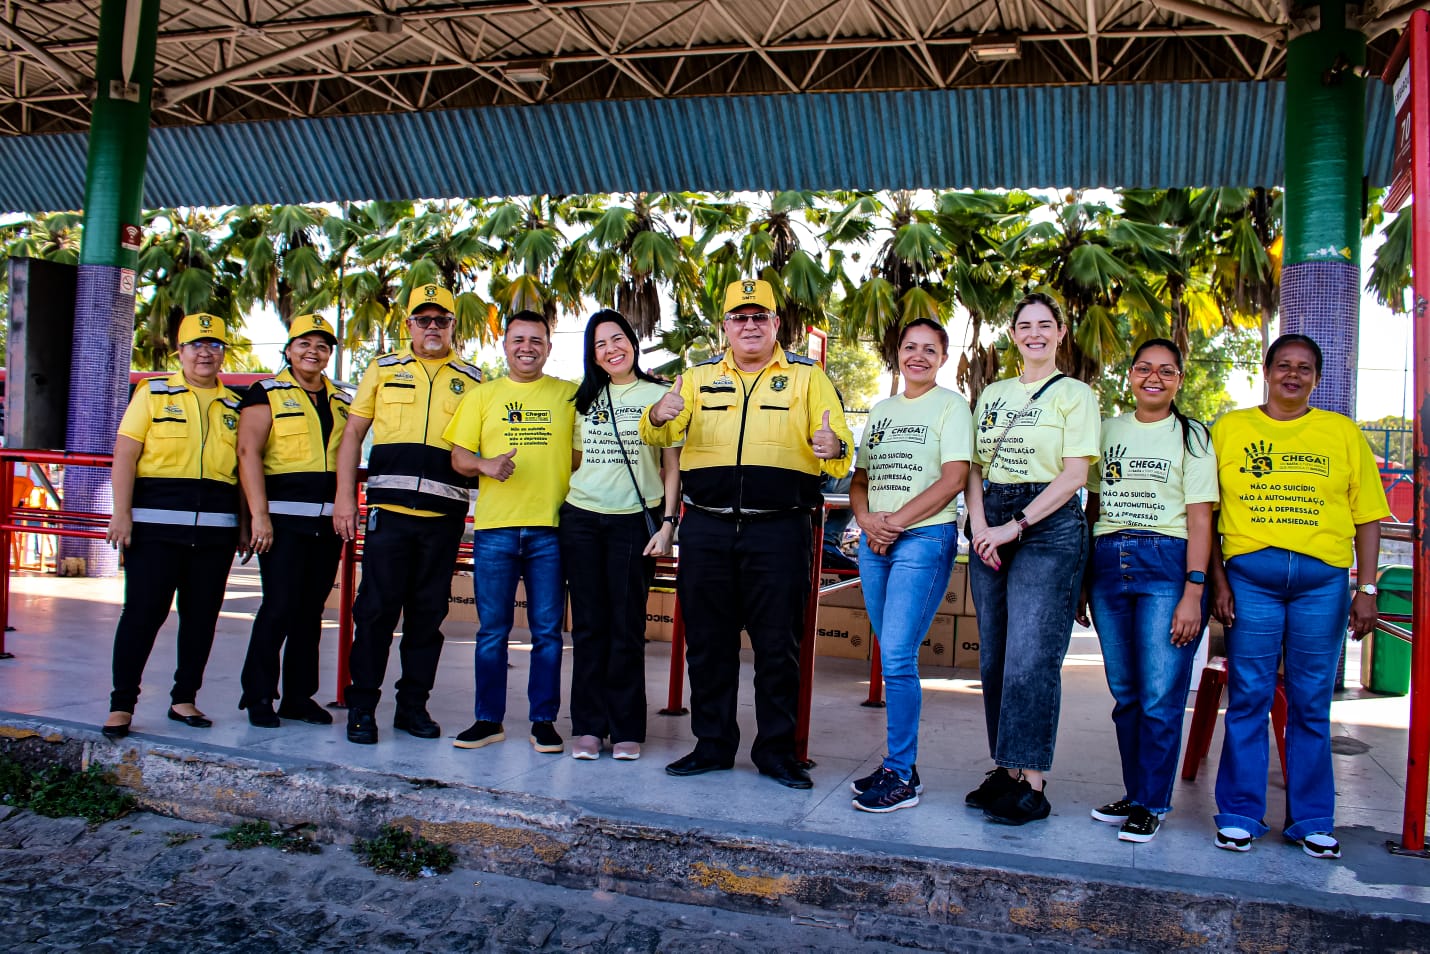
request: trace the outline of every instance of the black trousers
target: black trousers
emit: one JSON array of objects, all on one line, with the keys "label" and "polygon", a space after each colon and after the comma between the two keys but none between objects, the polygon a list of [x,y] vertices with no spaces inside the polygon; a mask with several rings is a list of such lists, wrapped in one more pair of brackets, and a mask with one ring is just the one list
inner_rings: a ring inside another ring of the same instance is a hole
[{"label": "black trousers", "polygon": [[799,650],[810,587],[812,527],[809,513],[795,513],[751,521],[723,520],[689,507],[682,525],[678,589],[684,617],[691,696],[691,727],[698,740],[696,751],[706,758],[731,761],[740,745],[737,715],[740,663],[740,633],[742,626],[749,632],[754,655],[754,683],[757,735],[750,754],[756,766],[768,766],[793,755],[799,688]]},{"label": "black trousers", "polygon": [[608,737],[614,742],[644,742],[646,733],[645,634],[647,594],[654,575],[655,560],[641,555],[650,538],[642,513],[618,515],[601,514],[564,504],[559,511],[559,539],[563,566],[572,608],[572,671],[570,695],[572,734]]},{"label": "black trousers", "polygon": [[375,509],[370,510],[364,545],[363,572],[354,607],[354,640],[350,657],[351,684],[345,695],[350,708],[373,710],[379,702],[393,636],[399,617],[404,621],[399,648],[403,672],[396,684],[396,704],[400,710],[425,706],[434,683],[443,640],[440,625],[447,615],[452,575],[465,522],[462,516],[421,517]]},{"label": "black trousers", "polygon": [[324,604],[332,586],[341,554],[341,540],[330,528],[320,533],[304,532],[276,525],[272,549],[258,557],[264,597],[256,614],[241,677],[242,697],[238,706],[243,709],[251,702],[279,699],[280,659],[281,652],[282,696],[295,703],[312,698],[319,688],[319,652]]},{"label": "black trousers", "polygon": [[184,544],[146,538],[143,527],[137,529],[130,545],[125,548],[125,603],[114,635],[112,711],[133,712],[140,692],[142,676],[158,633],[167,618],[176,594],[179,620],[177,640],[177,663],[170,700],[174,705],[195,702],[207,664],[237,542],[236,532],[206,534],[199,544]]}]

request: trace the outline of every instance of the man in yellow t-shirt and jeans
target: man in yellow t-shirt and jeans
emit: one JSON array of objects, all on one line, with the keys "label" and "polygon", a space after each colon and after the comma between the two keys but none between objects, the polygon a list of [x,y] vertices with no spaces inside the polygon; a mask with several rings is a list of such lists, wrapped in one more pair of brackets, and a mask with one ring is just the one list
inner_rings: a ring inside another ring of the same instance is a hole
[{"label": "man in yellow t-shirt and jeans", "polygon": [[518,580],[525,582],[528,622],[532,643],[528,689],[531,743],[537,752],[560,753],[564,742],[553,726],[559,710],[564,588],[557,531],[557,513],[567,494],[574,462],[573,441],[575,384],[543,374],[551,343],[550,324],[542,314],[521,310],[507,320],[503,343],[509,376],[483,384],[464,399],[443,437],[452,443],[451,464],[461,474],[478,477],[478,496],[474,514],[475,595],[479,619],[475,653],[475,723],[455,737],[456,748],[477,748],[503,740],[507,689],[507,643],[513,624],[513,608]]}]

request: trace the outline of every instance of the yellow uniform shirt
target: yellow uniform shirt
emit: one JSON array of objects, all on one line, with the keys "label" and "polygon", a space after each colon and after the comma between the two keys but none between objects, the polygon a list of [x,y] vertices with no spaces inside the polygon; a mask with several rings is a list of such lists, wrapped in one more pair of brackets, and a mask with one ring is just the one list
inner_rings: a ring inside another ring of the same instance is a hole
[{"label": "yellow uniform shirt", "polygon": [[[672,421],[658,427],[650,422],[649,408],[640,420],[641,439],[655,446],[672,446],[684,439],[681,466],[684,497],[697,507],[717,513],[758,513],[822,507],[821,474],[844,477],[852,465],[852,437],[835,390],[822,368],[805,356],[791,355],[778,346],[769,364],[759,372],[741,373],[727,353],[684,371],[682,381],[683,411]],[[828,410],[832,431],[851,448],[843,457],[825,461],[815,457],[810,443]]]},{"label": "yellow uniform shirt", "polygon": [[[1086,384],[1066,376],[1048,387],[1035,402],[1028,401],[1049,380],[1045,378],[1026,386],[1016,378],[997,381],[987,386],[980,396],[974,417],[976,422],[974,460],[982,467],[984,478],[1000,484],[1049,483],[1062,472],[1065,458],[1085,457],[1094,462],[1099,457],[1099,411],[1096,396]],[[1002,441],[993,459],[1001,435]]]},{"label": "yellow uniform shirt", "polygon": [[[660,473],[661,449],[642,442],[638,424],[644,411],[664,394],[667,388],[657,383],[638,379],[624,386],[611,385],[609,391],[611,402],[607,402],[605,390],[598,396],[587,414],[576,414],[572,447],[581,453],[580,465],[572,475],[566,501],[576,507],[603,514],[626,514],[639,512],[642,501],[647,508],[659,506],[665,497]],[[641,492],[641,501],[637,501],[636,490],[621,451],[623,445]],[[619,429],[621,446],[617,444],[613,420]]]},{"label": "yellow uniform shirt", "polygon": [[1126,529],[1147,530],[1182,539],[1187,539],[1187,506],[1218,501],[1216,459],[1207,434],[1194,426],[1191,436],[1191,452],[1185,446],[1181,423],[1173,416],[1157,422],[1143,423],[1131,413],[1103,421],[1101,434],[1102,454],[1098,467],[1090,468],[1087,489],[1090,494],[1099,494],[1099,518],[1094,527],[1095,537]]},{"label": "yellow uniform shirt", "polygon": [[1349,568],[1353,563],[1355,525],[1381,520],[1390,514],[1374,455],[1356,424],[1342,415],[1314,408],[1294,421],[1275,421],[1258,408],[1229,412],[1211,427],[1221,490],[1219,530],[1223,536],[1222,553],[1227,558],[1273,546],[1314,557],[1332,566]]},{"label": "yellow uniform shirt", "polygon": [[501,378],[481,385],[465,398],[443,435],[447,441],[488,459],[516,449],[514,474],[504,482],[480,476],[473,525],[476,530],[510,527],[556,527],[559,508],[567,494],[570,482],[575,383],[544,375],[538,381],[523,383]]},{"label": "yellow uniform shirt", "polygon": [[[945,463],[970,460],[972,448],[972,417],[966,400],[956,392],[940,387],[935,388],[913,400],[899,395],[882,400],[871,409],[858,454],[858,468],[865,471],[868,481],[868,505],[870,511],[893,513],[937,481]],[[911,526],[921,527],[953,522],[957,510],[955,497],[943,509]]]}]

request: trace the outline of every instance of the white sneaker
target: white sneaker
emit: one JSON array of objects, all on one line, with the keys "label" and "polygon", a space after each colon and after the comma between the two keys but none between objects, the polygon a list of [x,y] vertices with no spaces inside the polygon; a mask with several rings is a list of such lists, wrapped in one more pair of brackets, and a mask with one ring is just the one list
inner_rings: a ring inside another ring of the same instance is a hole
[{"label": "white sneaker", "polygon": [[613,756],[616,760],[631,761],[638,760],[641,755],[641,747],[639,743],[627,741],[616,743],[613,747]]},{"label": "white sneaker", "polygon": [[1250,850],[1254,839],[1249,831],[1238,827],[1223,827],[1218,829],[1215,839],[1216,847],[1230,851],[1245,852]]},{"label": "white sneaker", "polygon": [[1314,858],[1327,859],[1341,859],[1341,849],[1338,840],[1329,833],[1323,832],[1318,832],[1307,835],[1299,841],[1304,853]]},{"label": "white sneaker", "polygon": [[583,735],[573,739],[571,745],[571,758],[579,760],[598,760],[601,745],[601,741],[597,736]]}]

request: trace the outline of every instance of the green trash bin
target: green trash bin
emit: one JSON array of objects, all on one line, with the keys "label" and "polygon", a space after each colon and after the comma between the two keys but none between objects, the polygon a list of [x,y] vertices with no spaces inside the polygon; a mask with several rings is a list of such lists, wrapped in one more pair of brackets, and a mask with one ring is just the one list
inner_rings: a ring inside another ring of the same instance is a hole
[{"label": "green trash bin", "polygon": [[[1375,630],[1362,642],[1361,669],[1361,682],[1364,687],[1374,692],[1390,695],[1406,695],[1409,691],[1411,664],[1411,646],[1409,642],[1387,633]],[[1378,587],[1377,608],[1382,613],[1408,615],[1412,614],[1412,567],[1395,565],[1380,568],[1377,580]],[[1410,624],[1397,624],[1409,630]]]}]

